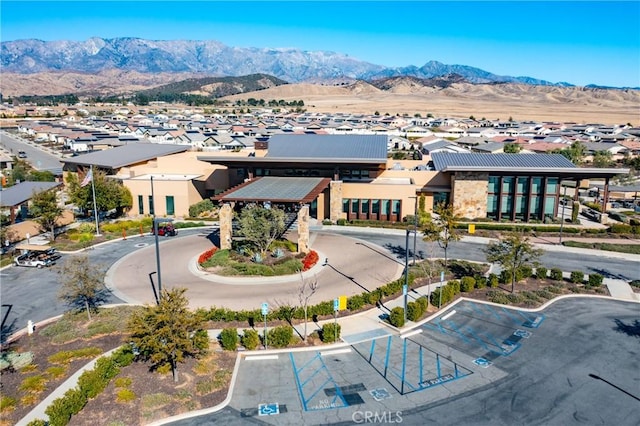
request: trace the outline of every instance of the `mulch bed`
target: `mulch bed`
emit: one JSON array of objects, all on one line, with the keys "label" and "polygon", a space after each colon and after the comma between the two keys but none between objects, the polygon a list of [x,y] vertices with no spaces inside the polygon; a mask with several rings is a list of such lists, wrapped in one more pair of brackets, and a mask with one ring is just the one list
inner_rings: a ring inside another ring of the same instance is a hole
[{"label": "mulch bed", "polygon": [[[70,425],[120,425],[143,424],[162,418],[188,411],[216,405],[225,400],[237,354],[220,350],[215,342],[211,344],[211,354],[201,360],[189,359],[178,366],[179,382],[174,384],[171,373],[165,374],[149,371],[149,365],[141,362],[135,362],[121,369],[119,375],[109,383],[105,391],[89,402],[82,411],[71,419]],[[0,425],[14,425],[71,375],[87,363],[90,359],[75,360],[69,363],[64,375],[58,378],[48,378],[44,392],[30,395],[19,389],[25,378],[42,374],[46,376],[45,371],[53,365],[46,359],[51,355],[64,350],[71,350],[89,347],[97,347],[106,352],[123,344],[124,334],[107,335],[85,340],[79,340],[59,345],[52,344],[51,339],[37,332],[30,336],[24,336],[3,349],[21,352],[28,351],[34,353],[34,364],[37,368],[18,371],[3,371],[0,377],[2,397],[16,398],[17,402],[14,410],[3,410],[0,416]],[[116,402],[116,394],[122,388],[116,388],[115,383],[117,378],[131,378],[131,383],[126,387],[137,396],[132,402]],[[206,383],[212,377],[216,378],[216,383]]]}]

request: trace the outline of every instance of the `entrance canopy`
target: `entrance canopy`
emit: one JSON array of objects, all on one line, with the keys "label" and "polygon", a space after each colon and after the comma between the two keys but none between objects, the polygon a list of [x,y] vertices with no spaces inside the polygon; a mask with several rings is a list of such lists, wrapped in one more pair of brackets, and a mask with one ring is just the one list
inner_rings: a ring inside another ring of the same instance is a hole
[{"label": "entrance canopy", "polygon": [[248,202],[262,202],[266,201],[292,203],[290,202],[305,203],[311,203],[321,193],[327,188],[331,180],[330,178],[294,177],[267,177],[257,178],[230,189],[214,197],[214,200],[225,202],[235,202],[239,201]]}]

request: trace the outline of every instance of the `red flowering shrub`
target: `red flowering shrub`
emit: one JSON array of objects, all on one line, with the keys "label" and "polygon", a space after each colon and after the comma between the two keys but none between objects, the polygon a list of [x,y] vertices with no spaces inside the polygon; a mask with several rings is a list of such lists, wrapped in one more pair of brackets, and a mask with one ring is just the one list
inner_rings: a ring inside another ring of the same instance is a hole
[{"label": "red flowering shrub", "polygon": [[211,258],[215,253],[218,249],[218,248],[214,246],[214,247],[204,252],[200,255],[198,259],[198,263],[201,264],[205,262]]},{"label": "red flowering shrub", "polygon": [[307,271],[317,263],[319,259],[318,253],[312,250],[303,258],[302,262],[303,266],[303,271]]}]

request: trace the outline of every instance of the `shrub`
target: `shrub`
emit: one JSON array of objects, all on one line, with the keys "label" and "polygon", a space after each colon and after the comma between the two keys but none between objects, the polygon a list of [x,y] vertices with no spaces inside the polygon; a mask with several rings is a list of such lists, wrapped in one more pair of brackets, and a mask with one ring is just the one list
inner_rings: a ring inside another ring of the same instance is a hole
[{"label": "shrub", "polygon": [[236,328],[226,328],[221,331],[220,336],[220,343],[224,350],[234,351],[237,349],[238,341],[238,333]]},{"label": "shrub", "polygon": [[51,378],[57,378],[61,377],[66,373],[67,369],[66,367],[60,366],[52,366],[46,369],[45,373],[46,375]]},{"label": "shrub", "polygon": [[602,285],[604,277],[600,274],[596,273],[591,273],[593,274],[589,274],[588,280],[588,284],[589,286],[598,287]]},{"label": "shrub", "polygon": [[9,411],[14,409],[17,403],[16,399],[8,396],[2,396],[0,399],[0,412],[4,412],[5,410]]},{"label": "shrub", "polygon": [[517,271],[516,277],[517,281],[522,281],[520,280],[525,279],[533,276],[533,268],[529,265],[522,265]]},{"label": "shrub", "polygon": [[407,320],[416,322],[415,321],[419,320],[422,316],[424,312],[422,308],[422,305],[415,302],[408,302],[407,305]]},{"label": "shrub", "polygon": [[499,277],[495,274],[491,273],[488,278],[488,283],[489,287],[494,288],[498,287],[500,282],[499,279]]},{"label": "shrub", "polygon": [[119,389],[116,394],[116,402],[123,403],[127,403],[133,401],[137,398],[136,393],[131,390],[126,388],[124,389]]},{"label": "shrub", "polygon": [[632,226],[627,224],[612,224],[609,229],[611,233],[618,234],[628,234],[632,233]]},{"label": "shrub", "polygon": [[19,387],[20,391],[31,393],[39,393],[45,390],[46,382],[47,382],[45,377],[41,375],[26,377],[21,383]]},{"label": "shrub", "polygon": [[512,279],[512,275],[511,271],[504,269],[502,270],[501,270],[499,279],[500,283],[505,284],[511,283]]},{"label": "shrub", "polygon": [[87,404],[87,399],[78,388],[74,388],[67,391],[64,396],[56,399],[46,408],[45,412],[49,417],[49,424],[52,426],[62,426],[67,424],[71,418],[71,416],[78,413]]},{"label": "shrub", "polygon": [[341,218],[337,220],[337,225],[342,226],[346,226],[348,222],[347,221],[346,219],[342,218]]},{"label": "shrub", "polygon": [[355,311],[363,307],[364,305],[364,299],[362,295],[356,295],[349,297],[347,300],[347,308],[351,311]]},{"label": "shrub", "polygon": [[500,291],[495,290],[491,290],[487,292],[487,296],[489,300],[490,301],[494,303],[503,304],[509,304],[509,299],[508,299],[506,294]]},{"label": "shrub", "polygon": [[325,343],[337,342],[340,338],[341,328],[340,324],[332,322],[327,323],[323,324],[321,334],[321,340]]},{"label": "shrub", "polygon": [[[95,224],[86,222],[82,223],[78,226],[77,231],[80,233],[95,233],[96,227],[95,229]],[[102,226],[106,226],[108,224],[106,224]]]},{"label": "shrub", "polygon": [[580,284],[584,282],[585,275],[584,272],[580,271],[572,271],[570,275],[570,281],[575,284]]},{"label": "shrub", "polygon": [[290,326],[278,326],[268,331],[268,345],[277,348],[283,348],[288,346],[292,342],[293,338],[293,328]]},{"label": "shrub", "polygon": [[475,276],[475,288],[478,289],[482,289],[486,287],[487,285],[487,278],[483,276]]},{"label": "shrub", "polygon": [[189,207],[189,217],[199,217],[203,213],[213,210],[215,206],[211,200],[207,198],[199,202],[194,204]]},{"label": "shrub", "polygon": [[396,307],[391,310],[388,320],[389,319],[390,324],[398,328],[403,327],[405,323],[404,316],[404,309],[401,307]]},{"label": "shrub", "polygon": [[67,364],[74,360],[74,359],[91,358],[101,354],[102,350],[96,347],[87,347],[69,351],[61,351],[56,353],[52,355],[47,358],[50,363],[57,364]]},{"label": "shrub", "polygon": [[248,350],[255,350],[260,344],[260,339],[259,335],[257,331],[252,329],[244,329],[243,334],[241,342],[244,347]]},{"label": "shrub", "polygon": [[563,281],[563,273],[561,269],[557,268],[552,268],[550,271],[550,278],[555,281]]},{"label": "shrub", "polygon": [[47,426],[48,424],[45,420],[39,419],[35,419],[37,420],[33,420],[26,425],[28,426]]},{"label": "shrub", "polygon": [[129,377],[118,377],[120,378],[116,378],[114,382],[114,386],[117,388],[126,388],[132,385],[132,379]]},{"label": "shrub", "polygon": [[473,291],[475,287],[476,282],[474,278],[472,277],[466,276],[461,279],[460,284],[460,288],[461,292],[465,292],[465,293]]},{"label": "shrub", "polygon": [[544,267],[540,266],[536,268],[535,275],[537,279],[546,279],[547,277],[548,271],[546,267]]},{"label": "shrub", "polygon": [[417,298],[415,302],[421,307],[423,313],[427,312],[428,308],[428,304],[429,302],[426,296],[422,296],[418,298]]}]

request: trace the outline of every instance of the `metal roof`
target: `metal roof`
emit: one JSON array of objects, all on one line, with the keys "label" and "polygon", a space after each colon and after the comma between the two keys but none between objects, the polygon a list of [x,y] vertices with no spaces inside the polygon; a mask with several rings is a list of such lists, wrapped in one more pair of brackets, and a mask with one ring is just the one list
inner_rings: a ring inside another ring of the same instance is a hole
[{"label": "metal roof", "polygon": [[285,202],[310,202],[329,185],[331,179],[327,178],[295,177],[260,177],[241,185],[215,197],[216,200],[223,201],[262,201]]},{"label": "metal roof", "polygon": [[116,169],[130,165],[154,159],[162,156],[174,154],[187,151],[191,147],[187,145],[159,144],[146,143],[135,143],[95,152],[61,160],[65,165],[69,164],[78,165],[92,165],[104,168]]},{"label": "metal roof", "polygon": [[499,169],[530,169],[553,168],[577,168],[574,164],[565,157],[559,154],[518,154],[498,153],[494,154],[476,153],[456,153],[434,152],[431,157],[433,161],[435,169],[439,171],[474,170],[484,170],[489,171]]},{"label": "metal roof", "polygon": [[314,134],[294,135],[278,134],[271,137],[268,142],[268,153],[266,157],[288,159],[296,158],[321,159],[378,160],[385,163],[387,157],[387,149],[388,137],[384,135],[322,135]]},{"label": "metal roof", "polygon": [[0,206],[5,207],[10,207],[19,205],[31,199],[34,193],[37,193],[55,188],[63,184],[59,182],[38,182],[26,181],[5,189],[0,192]]}]

